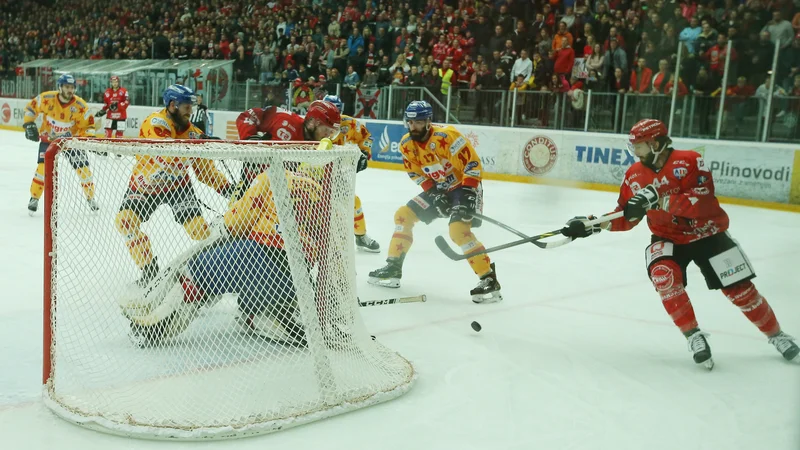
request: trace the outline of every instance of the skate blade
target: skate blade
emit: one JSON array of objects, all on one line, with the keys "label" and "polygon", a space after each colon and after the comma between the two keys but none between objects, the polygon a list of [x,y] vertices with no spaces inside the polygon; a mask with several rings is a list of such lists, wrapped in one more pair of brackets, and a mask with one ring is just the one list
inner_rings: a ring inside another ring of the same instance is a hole
[{"label": "skate blade", "polygon": [[380,248],[375,249],[371,249],[367,247],[359,246],[357,246],[357,249],[363,252],[372,253],[380,253]]},{"label": "skate blade", "polygon": [[393,288],[400,288],[400,279],[396,278],[392,278],[384,279],[373,277],[369,277],[368,282],[369,284],[382,287]]},{"label": "skate blade", "polygon": [[36,211],[28,210],[28,215],[32,217],[35,215]]},{"label": "skate blade", "polygon": [[714,363],[713,358],[709,358],[709,359],[697,364],[701,365],[710,371],[711,370],[714,368]]},{"label": "skate blade", "polygon": [[502,294],[498,291],[493,293],[472,295],[472,301],[477,304],[484,304],[495,303],[499,302],[503,300]]}]

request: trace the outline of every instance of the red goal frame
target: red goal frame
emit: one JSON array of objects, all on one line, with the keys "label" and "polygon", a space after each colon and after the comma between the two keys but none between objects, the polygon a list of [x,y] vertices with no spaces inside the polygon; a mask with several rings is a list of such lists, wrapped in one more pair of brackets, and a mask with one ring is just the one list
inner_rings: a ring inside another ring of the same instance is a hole
[{"label": "red goal frame", "polygon": [[[42,383],[47,384],[52,374],[52,355],[54,346],[52,332],[52,306],[57,300],[54,296],[52,282],[53,230],[56,225],[52,213],[52,203],[54,199],[54,191],[52,179],[55,166],[55,158],[62,149],[64,143],[74,141],[107,141],[111,143],[117,143],[121,142],[151,144],[161,142],[175,144],[199,144],[219,142],[238,145],[259,145],[268,144],[272,149],[284,145],[288,146],[305,145],[318,145],[319,141],[274,141],[238,140],[234,141],[222,140],[171,139],[110,138],[71,137],[69,138],[60,138],[50,143],[44,155],[45,173],[44,200],[44,231],[43,316],[43,346]],[[323,189],[323,205],[329,204],[330,189]],[[328,217],[328,211],[327,207],[321,213],[321,217]]]}]

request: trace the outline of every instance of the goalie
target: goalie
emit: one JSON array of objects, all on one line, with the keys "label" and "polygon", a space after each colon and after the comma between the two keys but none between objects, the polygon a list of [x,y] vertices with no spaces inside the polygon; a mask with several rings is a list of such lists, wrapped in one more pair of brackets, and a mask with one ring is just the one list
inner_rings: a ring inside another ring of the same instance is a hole
[{"label": "goalie", "polygon": [[[212,307],[222,294],[231,293],[238,294],[238,305],[244,325],[253,333],[275,341],[296,345],[305,345],[305,333],[296,318],[295,288],[285,250],[270,180],[266,172],[256,177],[241,199],[235,202],[224,215],[224,224],[219,235],[175,267],[170,267],[147,293],[140,309],[126,308],[125,313],[131,321],[131,338],[140,346],[156,345],[183,332],[194,319],[202,306]],[[285,181],[288,185],[292,211],[296,219],[306,262],[310,263],[314,261],[312,233],[314,206],[322,196],[321,185],[306,175],[286,170]]]}]

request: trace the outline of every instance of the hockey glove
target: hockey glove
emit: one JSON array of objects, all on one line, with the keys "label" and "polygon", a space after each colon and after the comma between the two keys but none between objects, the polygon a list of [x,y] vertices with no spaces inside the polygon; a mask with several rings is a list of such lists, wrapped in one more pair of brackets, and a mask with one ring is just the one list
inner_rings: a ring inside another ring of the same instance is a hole
[{"label": "hockey glove", "polygon": [[118,107],[118,103],[116,102],[112,102],[109,107],[110,110],[113,111],[117,111]]},{"label": "hockey glove", "polygon": [[39,132],[37,127],[34,122],[28,122],[23,124],[26,139],[35,142],[39,142]]},{"label": "hockey glove", "polygon": [[561,231],[561,235],[575,239],[580,238],[585,238],[601,232],[602,228],[600,224],[597,224],[590,227],[585,226],[585,222],[596,219],[596,216],[589,216],[577,216],[569,220],[566,225]]},{"label": "hockey glove", "polygon": [[199,137],[199,139],[204,140],[221,140],[221,138],[219,137],[209,135],[202,133]]},{"label": "hockey glove", "polygon": [[471,222],[473,217],[473,213],[475,213],[477,209],[478,195],[477,190],[470,187],[460,186],[456,202],[451,211],[451,215],[454,219],[466,222]]},{"label": "hockey glove", "polygon": [[451,206],[450,202],[446,193],[434,189],[430,191],[430,199],[434,208],[435,208],[440,218],[445,218],[450,216]]},{"label": "hockey glove", "polygon": [[105,110],[101,110],[97,112],[94,117],[102,117],[106,115],[107,113],[107,111]]},{"label": "hockey glove", "polygon": [[270,132],[265,132],[260,135],[256,133],[256,134],[250,136],[245,140],[272,140],[272,136]]},{"label": "hockey glove", "polygon": [[362,171],[366,169],[368,165],[369,156],[366,152],[362,151],[359,160],[357,164],[356,171],[357,173]]},{"label": "hockey glove", "polygon": [[624,217],[631,222],[641,220],[646,214],[648,210],[657,208],[659,203],[659,195],[655,186],[651,185],[647,185],[638,191],[626,204],[624,208]]}]

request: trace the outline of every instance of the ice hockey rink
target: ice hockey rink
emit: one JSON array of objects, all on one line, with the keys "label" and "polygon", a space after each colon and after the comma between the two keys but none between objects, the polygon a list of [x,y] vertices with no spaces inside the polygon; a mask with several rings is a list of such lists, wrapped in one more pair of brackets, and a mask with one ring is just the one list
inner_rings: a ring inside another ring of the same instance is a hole
[{"label": "ice hockey rink", "polygon": [[[709,333],[716,366],[711,373],[693,363],[685,341],[663,309],[643,267],[643,252],[650,235],[643,225],[628,233],[607,233],[549,251],[526,245],[493,254],[505,300],[499,304],[475,305],[468,294],[477,281],[466,262],[450,262],[433,244],[435,235],[448,235],[445,220],[416,227],[414,244],[404,266],[403,286],[395,291],[367,285],[367,272],[383,265],[386,254],[356,254],[360,299],[371,299],[426,294],[429,302],[361,309],[371,334],[413,362],[420,378],[408,394],[387,403],[269,435],[230,441],[187,443],[135,440],[99,433],[67,423],[50,412],[41,401],[43,230],[43,213],[29,217],[26,208],[38,148],[18,132],[0,131],[3,163],[0,167],[0,223],[2,263],[0,274],[0,447],[7,449],[155,449],[162,448],[265,449],[492,449],[671,449],[800,449],[800,366],[789,365],[746,318],[718,292],[708,292],[697,268],[689,268],[689,290],[701,327]],[[732,221],[731,232],[743,246],[759,274],[755,282],[762,294],[769,300],[786,332],[800,337],[797,264],[800,247],[800,214],[725,205]],[[532,234],[557,228],[574,215],[602,214],[614,208],[616,194],[528,184],[485,181],[485,214]],[[357,175],[357,191],[362,199],[370,235],[386,248],[394,228],[393,213],[420,189],[401,172],[372,169]],[[475,232],[487,247],[516,237],[488,223]],[[97,197],[105,213],[117,209],[119,198],[108,197],[98,188]],[[115,162],[92,156],[93,171]],[[469,325],[477,320],[484,329],[476,334]],[[92,220],[107,220],[102,213]]]}]

